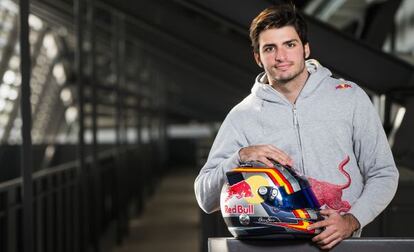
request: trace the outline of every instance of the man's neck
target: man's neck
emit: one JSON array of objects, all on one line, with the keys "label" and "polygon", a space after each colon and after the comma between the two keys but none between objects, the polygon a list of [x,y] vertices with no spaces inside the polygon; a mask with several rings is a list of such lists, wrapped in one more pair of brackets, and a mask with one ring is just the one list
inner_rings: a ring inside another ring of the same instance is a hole
[{"label": "man's neck", "polygon": [[274,81],[273,81],[269,84],[276,90],[282,94],[293,104],[295,104],[296,100],[304,86],[309,76],[309,73],[305,70],[302,74],[298,76],[294,79],[286,83],[278,83]]}]

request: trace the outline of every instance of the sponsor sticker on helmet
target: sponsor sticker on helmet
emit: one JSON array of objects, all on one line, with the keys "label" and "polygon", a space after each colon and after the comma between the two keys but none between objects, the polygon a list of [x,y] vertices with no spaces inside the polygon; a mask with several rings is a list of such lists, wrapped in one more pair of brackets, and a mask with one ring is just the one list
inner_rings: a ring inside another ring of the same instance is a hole
[{"label": "sponsor sticker on helmet", "polygon": [[227,205],[224,206],[225,213],[230,214],[254,214],[254,206],[250,204],[246,205],[248,206],[239,205],[235,205],[230,207]]},{"label": "sponsor sticker on helmet", "polygon": [[245,181],[242,181],[230,186],[229,187],[227,191],[228,195],[225,201],[227,201],[233,197],[234,196],[235,196],[239,199],[241,199],[243,197],[253,197],[253,196],[250,185]]}]

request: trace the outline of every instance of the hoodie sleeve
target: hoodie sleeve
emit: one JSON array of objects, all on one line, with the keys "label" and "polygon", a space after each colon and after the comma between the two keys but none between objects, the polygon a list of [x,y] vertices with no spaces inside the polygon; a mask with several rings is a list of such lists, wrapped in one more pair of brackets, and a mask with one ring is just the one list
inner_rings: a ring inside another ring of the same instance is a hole
[{"label": "hoodie sleeve", "polygon": [[353,123],[353,127],[354,131],[353,136],[354,150],[360,170],[364,180],[364,188],[360,196],[350,209],[349,213],[351,213],[360,221],[361,228],[369,223],[385,209],[395,195],[398,183],[399,174],[395,164],[389,144],[381,123],[378,114],[366,93],[358,87],[356,96]]},{"label": "hoodie sleeve", "polygon": [[220,209],[220,195],[222,187],[225,181],[225,175],[227,171],[229,171],[239,165],[239,150],[247,144],[244,136],[242,136],[229,117],[227,117],[222,124],[212,146],[206,163],[202,168],[195,181],[194,188],[197,201],[201,209],[207,213],[211,213]]}]

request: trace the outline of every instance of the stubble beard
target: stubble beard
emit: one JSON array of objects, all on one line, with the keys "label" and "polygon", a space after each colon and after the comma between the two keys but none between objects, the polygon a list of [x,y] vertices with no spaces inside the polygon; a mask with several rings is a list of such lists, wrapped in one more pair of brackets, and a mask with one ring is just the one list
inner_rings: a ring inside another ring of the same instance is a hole
[{"label": "stubble beard", "polygon": [[275,75],[271,75],[271,77],[275,83],[282,85],[284,85],[290,82],[302,74],[305,69],[305,62],[303,62],[302,66],[298,71],[291,74],[287,76],[282,76],[278,77]]}]

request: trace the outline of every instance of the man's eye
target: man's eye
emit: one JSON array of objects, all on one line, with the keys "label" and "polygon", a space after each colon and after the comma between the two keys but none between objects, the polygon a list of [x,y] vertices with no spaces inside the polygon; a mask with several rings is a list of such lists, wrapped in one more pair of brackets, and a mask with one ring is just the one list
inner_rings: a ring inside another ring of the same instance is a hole
[{"label": "man's eye", "polygon": [[295,45],[295,43],[291,42],[292,43],[287,43],[287,47],[289,48],[293,48]]},{"label": "man's eye", "polygon": [[264,48],[264,50],[265,52],[269,52],[273,51],[274,48],[272,47],[268,47]]}]

